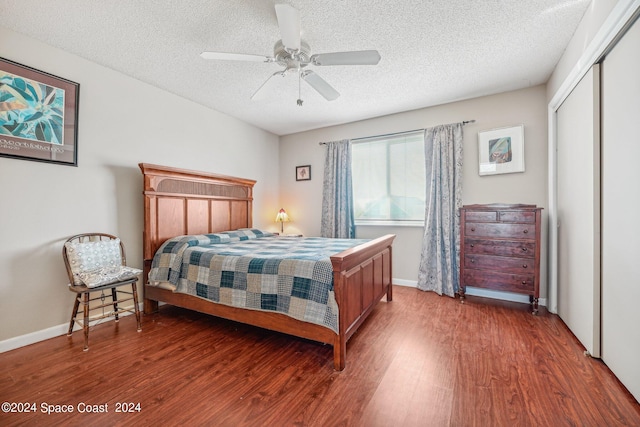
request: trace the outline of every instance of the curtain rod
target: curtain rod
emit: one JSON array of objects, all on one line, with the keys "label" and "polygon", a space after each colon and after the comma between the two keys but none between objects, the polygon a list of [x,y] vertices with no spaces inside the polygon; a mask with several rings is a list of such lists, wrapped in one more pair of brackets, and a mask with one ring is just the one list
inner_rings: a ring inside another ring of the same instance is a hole
[{"label": "curtain rod", "polygon": [[[394,136],[409,133],[421,131],[423,131],[427,128],[423,128],[421,129],[417,129],[392,133],[363,137],[355,138],[351,139],[351,141],[355,141],[365,139],[383,137]],[[475,123],[476,119],[472,119],[472,120],[461,121],[462,125],[470,124],[471,123]],[[319,145],[325,145],[328,143],[324,142],[320,142]]]}]

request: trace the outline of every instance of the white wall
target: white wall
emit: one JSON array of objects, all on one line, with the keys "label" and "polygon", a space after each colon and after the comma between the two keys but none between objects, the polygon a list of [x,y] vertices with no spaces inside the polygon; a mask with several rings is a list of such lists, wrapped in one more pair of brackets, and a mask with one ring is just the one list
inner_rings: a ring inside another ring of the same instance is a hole
[{"label": "white wall", "polygon": [[[285,225],[285,232],[298,232],[312,236],[320,234],[322,186],[324,151],[319,142],[361,137],[409,130],[473,119],[477,121],[464,127],[463,204],[502,202],[507,203],[527,203],[545,207],[547,202],[547,138],[546,93],[545,85],[527,89],[452,103],[353,123],[284,136],[280,139],[280,198],[282,206],[291,214],[292,222]],[[524,123],[526,172],[479,177],[477,131],[510,126]],[[366,238],[387,233],[398,234],[394,246],[393,272],[394,278],[416,282],[423,230],[421,227],[358,227],[357,236]],[[295,181],[295,166],[311,164],[312,172],[312,181]],[[546,239],[542,245],[541,297],[546,297]],[[544,221],[543,236],[547,232]]]},{"label": "white wall", "polygon": [[137,165],[142,162],[199,170],[255,179],[254,226],[276,229],[273,219],[277,210],[279,178],[273,171],[278,169],[278,137],[237,120],[88,61],[0,27],[0,56],[14,61],[80,83],[78,150],[78,168],[0,157],[0,204],[2,213],[0,224],[0,341],[68,323],[74,295],[66,289],[67,280],[61,255],[62,242],[69,236],[81,232],[100,231],[119,235],[126,246],[129,265],[142,267],[142,233],[143,227],[142,176]]}]

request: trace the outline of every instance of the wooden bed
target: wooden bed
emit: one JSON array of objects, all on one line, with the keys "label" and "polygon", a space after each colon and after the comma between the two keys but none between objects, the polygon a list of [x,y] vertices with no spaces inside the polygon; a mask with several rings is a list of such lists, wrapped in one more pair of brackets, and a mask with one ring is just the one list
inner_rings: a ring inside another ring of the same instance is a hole
[{"label": "wooden bed", "polygon": [[280,313],[250,310],[219,304],[197,297],[180,293],[148,284],[148,276],[154,254],[164,241],[175,236],[190,234],[205,234],[252,227],[253,180],[142,163],[138,164],[144,176],[144,281],[144,311],[148,314],[158,310],[158,301],[220,317],[332,345],[334,352],[334,368],[340,372],[346,366],[346,343],[385,294],[388,302],[392,300],[392,245],[395,235],[387,235],[331,256],[333,271],[334,291],[339,309],[339,334],[323,326],[297,320]]}]

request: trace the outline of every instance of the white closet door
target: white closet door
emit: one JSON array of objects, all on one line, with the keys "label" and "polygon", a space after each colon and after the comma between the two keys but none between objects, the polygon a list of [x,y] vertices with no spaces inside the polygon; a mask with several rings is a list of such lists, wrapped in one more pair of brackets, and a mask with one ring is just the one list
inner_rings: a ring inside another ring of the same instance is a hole
[{"label": "white closet door", "polygon": [[558,314],[589,353],[595,357],[600,357],[600,186],[599,98],[599,66],[595,65],[583,78],[557,111],[557,199],[558,237]]},{"label": "white closet door", "polygon": [[639,402],[640,400],[640,280],[639,268],[640,262],[640,20],[636,22],[605,58],[602,64],[602,316],[602,359]]}]

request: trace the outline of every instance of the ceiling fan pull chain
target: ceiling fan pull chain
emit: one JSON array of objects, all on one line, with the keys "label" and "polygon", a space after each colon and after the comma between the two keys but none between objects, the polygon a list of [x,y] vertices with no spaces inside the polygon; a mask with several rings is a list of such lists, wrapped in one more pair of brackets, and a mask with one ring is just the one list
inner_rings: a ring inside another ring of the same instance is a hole
[{"label": "ceiling fan pull chain", "polygon": [[299,92],[299,96],[297,100],[297,105],[301,107],[303,106],[303,101],[301,98],[301,74],[302,72],[300,68],[300,65],[298,65],[298,74]]}]

